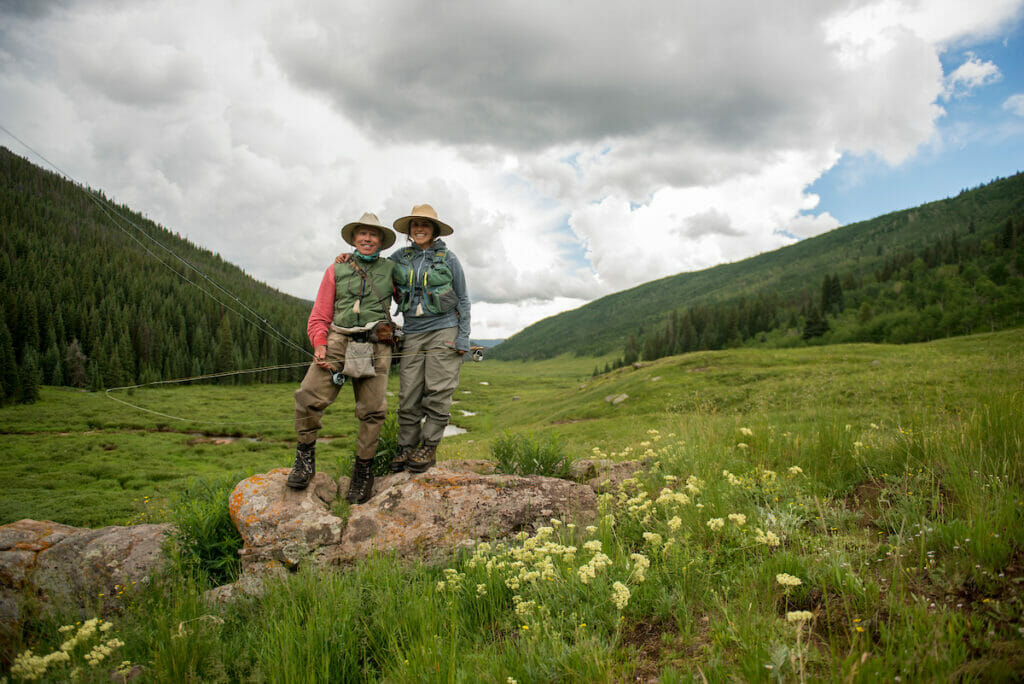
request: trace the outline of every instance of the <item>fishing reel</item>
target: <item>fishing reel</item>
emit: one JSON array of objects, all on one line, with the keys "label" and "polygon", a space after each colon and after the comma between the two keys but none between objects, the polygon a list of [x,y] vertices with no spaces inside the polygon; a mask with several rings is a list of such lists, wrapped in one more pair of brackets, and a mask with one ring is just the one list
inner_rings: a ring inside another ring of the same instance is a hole
[{"label": "fishing reel", "polygon": [[339,387],[343,387],[346,382],[347,378],[341,371],[332,371],[332,380],[333,384]]}]

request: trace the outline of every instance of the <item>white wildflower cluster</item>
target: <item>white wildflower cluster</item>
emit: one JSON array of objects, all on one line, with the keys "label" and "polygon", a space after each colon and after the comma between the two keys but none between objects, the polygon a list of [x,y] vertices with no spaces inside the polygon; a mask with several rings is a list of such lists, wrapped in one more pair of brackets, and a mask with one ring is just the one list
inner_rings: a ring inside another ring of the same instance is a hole
[{"label": "white wildflower cluster", "polygon": [[723,470],[722,475],[731,486],[738,486],[742,485],[742,480],[738,477],[727,470]]},{"label": "white wildflower cluster", "polygon": [[71,658],[67,652],[60,650],[55,651],[45,656],[37,656],[29,649],[16,656],[12,664],[10,672],[16,678],[33,681],[42,678],[51,665],[70,662]]},{"label": "white wildflower cluster", "polygon": [[620,507],[625,509],[628,514],[635,518],[640,518],[650,512],[654,502],[649,499],[646,491],[641,491],[629,498],[624,491],[619,496]]},{"label": "white wildflower cluster", "polygon": [[525,618],[531,615],[533,611],[537,606],[536,602],[532,600],[524,600],[519,596],[514,596],[513,601],[515,605],[514,611],[518,617]]},{"label": "white wildflower cluster", "polygon": [[612,601],[618,610],[623,610],[628,603],[630,596],[629,589],[621,582],[617,581],[613,584],[612,591]]},{"label": "white wildflower cluster", "polygon": [[786,573],[780,573],[776,575],[777,583],[785,587],[794,587],[799,586],[803,583],[799,578]]},{"label": "white wildflower cluster", "polygon": [[125,643],[116,638],[109,639],[111,640],[94,645],[91,651],[83,656],[90,666],[96,666],[112,654],[114,650],[124,645]]},{"label": "white wildflower cluster", "polygon": [[591,580],[595,578],[598,572],[611,565],[612,561],[608,556],[601,552],[597,552],[587,564],[580,567],[577,572],[580,581],[584,584],[589,584]]},{"label": "white wildflower cluster", "polygon": [[524,600],[520,595],[514,595],[512,599],[516,616],[520,619],[523,624],[523,629],[529,629],[530,625],[536,628],[550,622],[551,614],[547,606],[538,603],[534,600]]},{"label": "white wildflower cluster", "polygon": [[691,498],[685,493],[675,491],[667,487],[662,489],[655,503],[661,506],[675,505],[684,506],[691,503]]},{"label": "white wildflower cluster", "polygon": [[745,436],[753,436],[754,434],[752,430],[750,428],[746,427],[741,427],[740,429],[740,433]]},{"label": "white wildflower cluster", "polygon": [[646,578],[646,572],[650,565],[650,562],[648,558],[642,554],[636,553],[631,554],[631,559],[633,563],[633,569],[632,578],[638,583],[642,583]]},{"label": "white wildflower cluster", "polygon": [[759,527],[755,531],[755,541],[760,544],[766,545],[770,547],[776,547],[780,545],[781,541],[777,535],[771,531],[762,531]]},{"label": "white wildflower cluster", "polygon": [[657,533],[651,532],[644,532],[642,536],[643,536],[644,540],[649,544],[656,550],[663,544],[663,539],[661,535]]},{"label": "white wildflower cluster", "polygon": [[788,471],[791,476],[795,476],[803,473],[803,469],[795,465],[788,468]]},{"label": "white wildflower cluster", "polygon": [[96,638],[100,639],[83,657],[90,666],[98,665],[124,644],[121,640],[115,637],[105,639],[105,635],[113,628],[113,624],[98,618],[92,618],[78,626],[66,625],[59,628],[59,634],[71,636],[62,642],[58,650],[44,656],[36,655],[29,649],[17,655],[11,666],[11,674],[18,679],[34,681],[44,677],[52,666],[64,665],[71,662],[74,652],[79,645],[85,644]]},{"label": "white wildflower cluster", "polygon": [[704,481],[691,474],[686,481],[686,490],[693,495],[697,495],[700,494],[701,490],[705,485]]},{"label": "white wildflower cluster", "polygon": [[667,525],[670,531],[674,533],[678,531],[682,524],[682,519],[678,516],[674,516],[667,521]]},{"label": "white wildflower cluster", "polygon": [[724,526],[725,522],[723,518],[710,518],[705,524],[713,531],[721,530]]},{"label": "white wildflower cluster", "polygon": [[435,588],[438,593],[454,593],[458,592],[462,585],[465,575],[451,568],[446,568],[443,572],[445,579],[437,582]]},{"label": "white wildflower cluster", "polygon": [[800,623],[811,620],[813,618],[813,614],[809,611],[791,611],[786,613],[786,620],[791,623]]},{"label": "white wildflower cluster", "polygon": [[742,527],[746,522],[746,516],[741,513],[733,513],[728,515],[728,520],[738,527]]}]

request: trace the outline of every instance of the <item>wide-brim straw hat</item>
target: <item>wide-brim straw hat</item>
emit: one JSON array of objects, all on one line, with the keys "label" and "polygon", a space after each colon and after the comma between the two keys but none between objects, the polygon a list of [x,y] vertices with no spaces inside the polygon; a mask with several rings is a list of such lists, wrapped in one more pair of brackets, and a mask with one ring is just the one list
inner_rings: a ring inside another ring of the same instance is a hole
[{"label": "wide-brim straw hat", "polygon": [[383,225],[375,214],[371,212],[365,212],[358,221],[349,223],[342,227],[341,232],[341,238],[346,242],[354,247],[354,233],[357,228],[362,227],[367,227],[380,230],[382,235],[382,240],[381,249],[385,249],[391,247],[395,242],[397,237],[394,231],[389,227]]},{"label": "wide-brim straw hat", "polygon": [[437,225],[439,229],[439,235],[444,236],[450,235],[454,232],[452,227],[438,219],[436,211],[428,204],[421,204],[413,207],[409,215],[395,220],[393,224],[394,228],[399,232],[405,234],[409,234],[409,225],[412,219],[417,218],[428,219]]}]

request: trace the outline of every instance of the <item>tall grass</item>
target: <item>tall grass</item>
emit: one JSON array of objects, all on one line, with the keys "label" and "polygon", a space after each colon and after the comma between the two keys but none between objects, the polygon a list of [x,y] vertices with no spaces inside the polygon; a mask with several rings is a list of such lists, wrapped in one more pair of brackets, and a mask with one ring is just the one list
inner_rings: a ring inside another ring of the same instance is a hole
[{"label": "tall grass", "polygon": [[[517,428],[562,436],[566,453],[646,461],[648,468],[601,498],[596,520],[553,520],[533,531],[499,543],[481,544],[436,566],[378,556],[349,569],[307,569],[267,585],[265,596],[215,608],[199,599],[203,584],[178,570],[142,589],[114,619],[124,645],[119,656],[142,665],[153,681],[211,680],[451,682],[659,681],[1014,681],[1024,669],[1024,562],[1021,393],[1024,361],[989,373],[991,361],[948,344],[915,367],[913,350],[874,348],[867,358],[903,368],[891,386],[876,386],[877,406],[864,406],[863,358],[844,361],[845,350],[833,350],[832,382],[819,382],[818,365],[800,370],[798,350],[772,357],[788,365],[786,382],[753,412],[736,408],[751,403],[726,386],[718,393],[713,367],[734,364],[749,375],[754,357],[720,353],[691,374],[686,357],[580,389],[577,378],[547,379],[508,403],[522,416],[548,414],[552,394],[566,397],[561,417],[541,428],[525,419]],[[41,652],[60,646],[52,618],[37,617],[2,651],[5,663],[24,647]],[[510,369],[500,365],[482,388],[464,380],[463,405],[475,410],[503,405],[498,393]],[[664,399],[689,384],[720,408],[676,413]],[[444,440],[450,453],[500,443],[500,433],[480,431],[461,440]],[[616,408],[603,404],[609,382],[631,383],[630,400]],[[86,671],[85,680],[106,681],[113,666]]]},{"label": "tall grass", "polygon": [[556,433],[552,433],[544,440],[535,437],[533,433],[524,434],[507,431],[494,440],[491,449],[491,455],[495,463],[496,470],[501,473],[523,475],[542,475],[552,477],[566,477],[570,471],[573,460],[565,453],[564,440]]}]

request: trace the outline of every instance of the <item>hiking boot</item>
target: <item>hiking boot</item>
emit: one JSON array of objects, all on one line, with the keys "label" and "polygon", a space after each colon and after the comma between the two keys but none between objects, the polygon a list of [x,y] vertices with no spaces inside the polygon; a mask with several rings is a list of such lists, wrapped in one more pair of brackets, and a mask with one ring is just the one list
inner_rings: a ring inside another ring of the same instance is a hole
[{"label": "hiking boot", "polygon": [[371,498],[374,480],[374,476],[372,470],[372,459],[368,460],[356,459],[354,465],[349,488],[347,495],[347,501],[352,504],[363,504]]},{"label": "hiking boot", "polygon": [[389,471],[392,473],[398,473],[406,469],[409,458],[415,450],[415,447],[409,446],[400,446],[396,455],[394,456],[389,465]]},{"label": "hiking boot", "polygon": [[296,450],[296,458],[292,469],[286,481],[287,486],[294,489],[306,489],[315,472],[315,442],[307,445],[299,444]]},{"label": "hiking boot", "polygon": [[436,445],[422,445],[409,456],[406,466],[406,470],[413,473],[420,473],[424,472],[436,464]]}]

